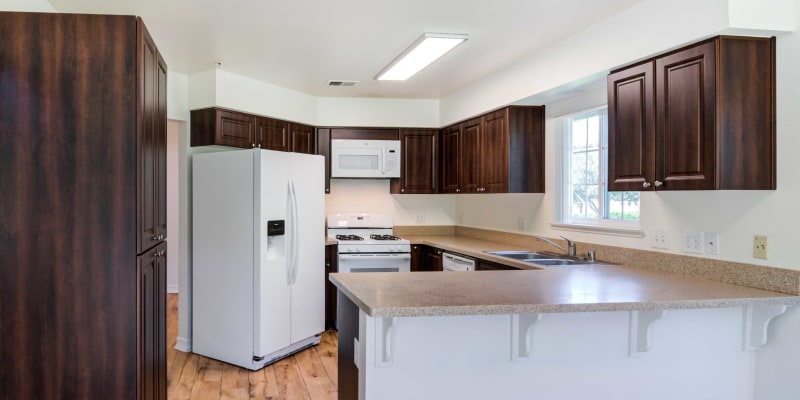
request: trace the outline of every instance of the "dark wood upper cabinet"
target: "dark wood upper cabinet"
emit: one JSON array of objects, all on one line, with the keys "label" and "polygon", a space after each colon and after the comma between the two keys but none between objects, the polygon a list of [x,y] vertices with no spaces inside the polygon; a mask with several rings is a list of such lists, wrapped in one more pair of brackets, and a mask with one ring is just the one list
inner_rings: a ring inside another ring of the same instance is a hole
[{"label": "dark wood upper cabinet", "polygon": [[401,129],[399,133],[401,145],[401,177],[391,179],[390,192],[396,194],[432,194],[438,192],[439,131],[434,129]]},{"label": "dark wood upper cabinet", "polygon": [[483,122],[481,117],[466,121],[461,124],[460,141],[460,181],[459,185],[464,193],[473,193],[481,191],[481,172],[483,167],[482,162],[483,149],[481,149],[483,129]]},{"label": "dark wood upper cabinet", "polygon": [[705,41],[657,57],[650,61],[612,72],[608,77],[609,97],[609,190],[775,190],[775,38],[729,37],[722,36]]},{"label": "dark wood upper cabinet", "polygon": [[191,146],[219,145],[232,147],[247,148],[255,147],[256,141],[256,117],[248,114],[215,108],[208,108],[197,110],[192,110],[190,116]]},{"label": "dark wood upper cabinet", "polygon": [[198,146],[217,145],[244,148],[260,148],[278,151],[286,151],[311,154],[316,154],[318,146],[315,130],[313,126],[291,122],[213,107],[191,111],[191,146]]},{"label": "dark wood upper cabinet", "polygon": [[256,133],[253,147],[278,151],[290,151],[290,140],[288,128],[288,122],[276,119],[263,117],[256,117]]},{"label": "dark wood upper cabinet", "polygon": [[441,143],[441,193],[544,193],[544,107],[536,106],[510,106],[503,109],[443,129]]},{"label": "dark wood upper cabinet", "polygon": [[481,171],[481,181],[482,190],[491,193],[504,193],[508,192],[509,168],[509,138],[507,126],[507,114],[506,110],[501,110],[496,112],[490,113],[484,116],[483,121],[483,132],[480,143]]},{"label": "dark wood upper cabinet", "polygon": [[0,399],[81,399],[98,398],[140,400],[166,399],[165,282],[164,259],[166,227],[166,65],[140,18],[129,16],[0,12],[0,58],[2,66],[0,121],[0,192],[9,194],[0,204],[0,265],[0,350],[3,365],[0,369]]},{"label": "dark wood upper cabinet", "polygon": [[461,129],[460,125],[445,128],[441,131],[440,146],[440,159],[439,163],[440,175],[440,193],[460,193],[462,190],[460,185],[461,177],[461,172],[460,139]]},{"label": "dark wood upper cabinet", "polygon": [[325,158],[325,193],[328,194],[330,193],[331,170],[330,166],[331,152],[330,144],[331,144],[331,128],[316,128],[316,154],[321,155]]},{"label": "dark wood upper cabinet", "polygon": [[635,191],[644,190],[653,182],[655,151],[655,106],[654,85],[654,66],[652,61],[609,74],[608,80],[608,173],[609,191]]},{"label": "dark wood upper cabinet", "polygon": [[317,154],[317,142],[314,127],[309,125],[294,123],[289,122],[289,151],[298,153]]}]

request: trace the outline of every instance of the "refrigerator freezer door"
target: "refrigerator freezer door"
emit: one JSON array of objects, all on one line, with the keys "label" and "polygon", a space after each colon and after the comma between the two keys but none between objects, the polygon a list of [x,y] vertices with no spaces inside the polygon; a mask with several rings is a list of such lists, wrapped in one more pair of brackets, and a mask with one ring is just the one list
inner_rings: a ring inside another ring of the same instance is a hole
[{"label": "refrigerator freezer door", "polygon": [[192,295],[193,352],[248,368],[252,365],[253,295],[253,185],[253,153],[246,151],[227,151],[217,153],[197,154],[193,155],[193,221]]},{"label": "refrigerator freezer door", "polygon": [[[252,283],[255,297],[253,341],[254,346],[253,355],[261,357],[291,345],[289,327],[291,323],[291,293],[289,284],[291,277],[289,248],[291,244],[292,229],[288,211],[291,200],[289,189],[291,174],[292,153],[264,150],[255,150],[255,179],[254,217],[256,229],[251,240],[256,241],[255,266]],[[267,237],[268,225],[269,220],[285,220],[285,235]]]},{"label": "refrigerator freezer door", "polygon": [[325,288],[324,237],[325,205],[324,182],[324,157],[315,155],[294,154],[292,165],[294,186],[297,203],[297,247],[295,276],[291,290],[291,342],[294,343],[324,331],[324,298]]}]

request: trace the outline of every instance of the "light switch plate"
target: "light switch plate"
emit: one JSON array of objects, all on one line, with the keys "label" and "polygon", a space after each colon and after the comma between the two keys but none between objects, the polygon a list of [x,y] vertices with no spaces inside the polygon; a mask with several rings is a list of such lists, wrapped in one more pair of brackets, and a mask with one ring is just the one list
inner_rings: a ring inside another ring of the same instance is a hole
[{"label": "light switch plate", "polygon": [[683,252],[688,253],[692,253],[703,254],[703,243],[702,232],[698,231],[687,231],[683,233],[682,244],[682,248]]}]

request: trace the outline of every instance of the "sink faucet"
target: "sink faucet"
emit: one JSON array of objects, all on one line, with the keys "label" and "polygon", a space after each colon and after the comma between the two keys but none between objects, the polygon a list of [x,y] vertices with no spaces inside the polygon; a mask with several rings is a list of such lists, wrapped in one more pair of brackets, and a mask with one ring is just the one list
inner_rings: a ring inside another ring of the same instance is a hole
[{"label": "sink faucet", "polygon": [[576,256],[576,246],[574,241],[562,235],[560,237],[564,239],[567,243],[569,249],[567,249],[545,237],[534,237],[538,241],[544,241],[552,245],[571,256],[574,257]]}]

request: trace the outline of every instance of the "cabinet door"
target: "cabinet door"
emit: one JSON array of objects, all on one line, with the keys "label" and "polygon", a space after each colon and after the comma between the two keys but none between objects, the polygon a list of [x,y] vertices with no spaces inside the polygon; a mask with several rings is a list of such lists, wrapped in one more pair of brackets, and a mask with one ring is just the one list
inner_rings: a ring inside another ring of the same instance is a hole
[{"label": "cabinet door", "polygon": [[480,155],[480,191],[492,193],[504,193],[508,192],[508,170],[509,166],[508,147],[508,134],[506,114],[506,110],[503,110],[488,114],[484,118],[483,131],[480,137],[480,145],[479,149]]},{"label": "cabinet door", "polygon": [[257,146],[255,133],[256,118],[250,115],[223,110],[217,110],[216,115],[215,144],[219,145],[243,148],[251,148]]},{"label": "cabinet door", "polygon": [[460,186],[465,193],[475,193],[480,192],[481,187],[482,150],[480,149],[483,126],[481,117],[463,123],[460,135],[460,161],[461,167]]},{"label": "cabinet door", "polygon": [[438,134],[437,130],[424,129],[420,130],[400,130],[401,152],[401,178],[392,181],[391,193],[420,194],[430,194],[437,193],[438,183]]},{"label": "cabinet door", "polygon": [[139,318],[137,336],[138,400],[166,400],[166,243],[162,243],[139,257],[137,261],[137,305]]},{"label": "cabinet door", "polygon": [[424,250],[424,264],[423,271],[443,271],[442,260],[442,250],[434,247],[425,246],[423,252]]},{"label": "cabinet door", "polygon": [[330,282],[329,277],[330,273],[334,273],[338,272],[338,245],[327,245],[326,249],[325,268],[326,266],[325,281],[325,329],[336,329],[337,307],[337,288]]},{"label": "cabinet door", "polygon": [[275,119],[260,117],[256,119],[256,146],[264,149],[280,151],[290,151],[290,141],[288,133],[288,122]]},{"label": "cabinet door", "polygon": [[317,145],[316,148],[316,154],[324,156],[325,160],[325,193],[330,194],[330,172],[330,161],[331,155],[330,151],[331,129],[327,128],[321,128],[317,129],[316,138]]},{"label": "cabinet door", "polygon": [[643,63],[611,74],[607,78],[608,92],[608,191],[636,191],[653,190],[655,159],[655,100],[653,76],[654,62]]},{"label": "cabinet door", "polygon": [[519,268],[514,267],[506,265],[485,260],[477,259],[476,262],[476,271],[482,271],[505,270],[519,270]]},{"label": "cabinet door", "polygon": [[316,154],[316,141],[315,128],[312,126],[293,123],[289,123],[289,129],[290,151],[298,153],[312,154]]},{"label": "cabinet door", "polygon": [[416,272],[423,271],[424,263],[425,262],[424,258],[423,245],[412,245],[411,249],[410,272]]},{"label": "cabinet door", "polygon": [[461,168],[460,153],[460,127],[459,125],[446,128],[442,131],[441,138],[441,153],[440,162],[441,175],[440,193],[457,193],[461,191],[460,184],[460,172]]},{"label": "cabinet door", "polygon": [[715,42],[712,41],[656,59],[656,111],[657,115],[656,134],[657,161],[654,186],[659,186],[657,190],[666,190],[715,189],[715,115],[716,93]]},{"label": "cabinet door", "polygon": [[153,41],[141,23],[140,30],[142,37],[140,52],[141,56],[139,81],[140,89],[138,103],[141,111],[137,145],[137,254],[144,251],[165,239],[166,233],[166,67]]}]

